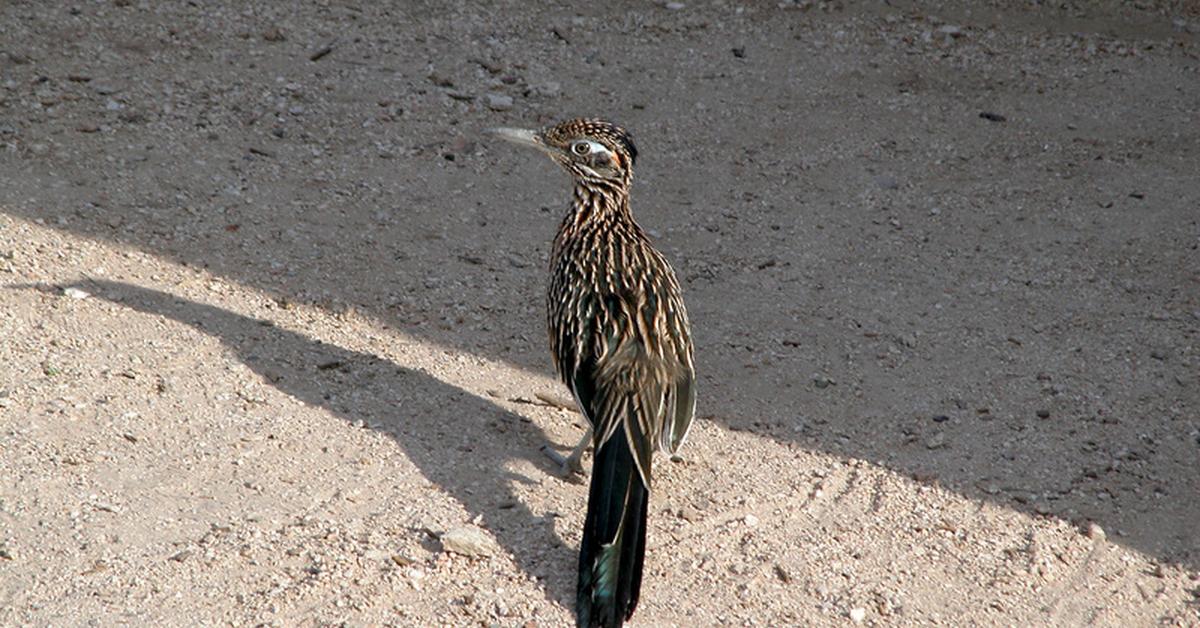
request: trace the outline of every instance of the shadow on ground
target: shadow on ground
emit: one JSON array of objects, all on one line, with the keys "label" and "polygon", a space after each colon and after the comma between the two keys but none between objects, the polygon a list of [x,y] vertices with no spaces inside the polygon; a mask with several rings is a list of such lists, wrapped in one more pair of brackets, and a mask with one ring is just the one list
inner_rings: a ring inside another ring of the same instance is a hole
[{"label": "shadow on ground", "polygon": [[[284,393],[352,423],[372,417],[371,427],[391,436],[424,476],[458,502],[490,532],[521,569],[545,585],[549,598],[568,609],[574,600],[573,579],[566,569],[572,565],[576,553],[556,536],[552,518],[535,516],[512,490],[513,484],[533,481],[506,470],[514,458],[524,453],[533,464],[552,476],[560,469],[539,452],[547,437],[536,425],[473,394],[420,372],[367,353],[352,351],[279,328],[266,321],[247,317],[213,306],[192,302],[170,294],[121,282],[98,280],[79,285],[96,297],[117,303],[136,311],[184,323],[220,340],[251,370]],[[395,394],[404,399],[403,419],[394,409]],[[488,436],[463,440],[464,429]],[[374,398],[370,391],[389,390],[389,398]]]}]

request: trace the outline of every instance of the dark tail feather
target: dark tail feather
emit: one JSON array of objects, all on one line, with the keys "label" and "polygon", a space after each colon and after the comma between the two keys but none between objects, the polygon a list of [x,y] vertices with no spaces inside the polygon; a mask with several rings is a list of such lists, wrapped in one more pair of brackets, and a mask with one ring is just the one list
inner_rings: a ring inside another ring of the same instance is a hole
[{"label": "dark tail feather", "polygon": [[648,490],[642,483],[624,433],[619,429],[598,451],[594,460],[586,519],[580,553],[577,599],[577,625],[581,628],[618,627],[632,615],[637,604],[643,569],[648,498]]}]

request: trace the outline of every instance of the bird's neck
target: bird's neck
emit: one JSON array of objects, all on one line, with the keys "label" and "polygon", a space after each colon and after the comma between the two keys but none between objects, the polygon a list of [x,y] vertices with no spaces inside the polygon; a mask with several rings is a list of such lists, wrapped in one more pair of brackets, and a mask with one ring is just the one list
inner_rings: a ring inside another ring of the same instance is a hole
[{"label": "bird's neck", "polygon": [[574,186],[571,208],[562,225],[562,232],[571,232],[588,226],[601,227],[605,225],[628,224],[634,223],[629,201],[628,186],[604,185],[579,182]]}]

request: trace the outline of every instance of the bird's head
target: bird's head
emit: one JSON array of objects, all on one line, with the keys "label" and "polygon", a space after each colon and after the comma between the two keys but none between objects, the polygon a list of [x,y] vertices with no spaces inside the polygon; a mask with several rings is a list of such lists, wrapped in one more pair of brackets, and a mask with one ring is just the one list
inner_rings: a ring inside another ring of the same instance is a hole
[{"label": "bird's head", "polygon": [[539,149],[547,154],[579,182],[627,186],[631,180],[633,163],[638,152],[629,133],[621,127],[603,120],[579,118],[567,121],[538,130],[507,128],[489,129],[489,132],[511,142]]}]

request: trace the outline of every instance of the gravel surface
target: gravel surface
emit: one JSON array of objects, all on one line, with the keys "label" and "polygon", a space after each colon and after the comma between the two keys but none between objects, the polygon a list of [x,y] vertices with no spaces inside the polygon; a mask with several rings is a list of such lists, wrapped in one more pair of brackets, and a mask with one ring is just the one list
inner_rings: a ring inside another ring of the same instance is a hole
[{"label": "gravel surface", "polygon": [[549,241],[569,199],[567,180],[542,158],[488,143],[486,126],[533,126],[579,114],[602,115],[628,125],[640,144],[634,211],[680,272],[693,320],[700,380],[699,420],[680,463],[658,459],[643,598],[633,623],[641,626],[1200,625],[1200,9],[1193,1],[615,2],[576,6],[454,2],[0,2],[0,625],[233,625],[562,626],[570,621],[586,486],[561,480],[538,447],[573,445],[583,419],[565,408],[545,350],[542,294]]}]

